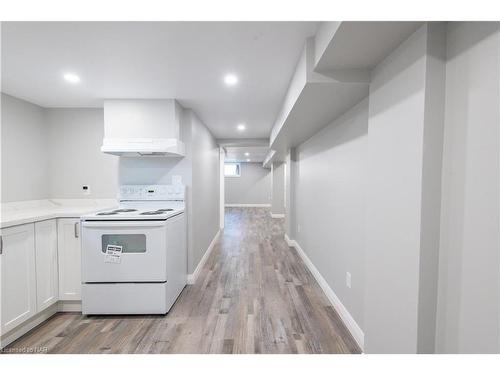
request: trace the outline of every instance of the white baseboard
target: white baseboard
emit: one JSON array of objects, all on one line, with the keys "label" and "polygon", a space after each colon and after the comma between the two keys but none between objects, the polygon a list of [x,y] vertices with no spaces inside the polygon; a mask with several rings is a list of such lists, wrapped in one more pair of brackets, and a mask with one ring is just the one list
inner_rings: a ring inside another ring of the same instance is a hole
[{"label": "white baseboard", "polygon": [[62,301],[59,301],[59,312],[81,312],[82,310],[82,304],[81,300],[72,301],[66,300]]},{"label": "white baseboard", "polygon": [[195,270],[192,274],[188,274],[187,279],[187,284],[190,285],[194,285],[200,273],[215,245],[220,235],[220,228],[215,235],[200,261],[197,266]]},{"label": "white baseboard", "polygon": [[225,204],[225,207],[269,207],[272,205],[268,204]]},{"label": "white baseboard", "polygon": [[286,242],[289,247],[296,247],[296,243],[295,241],[290,239],[286,233],[285,233],[284,237]]},{"label": "white baseboard", "polygon": [[276,214],[272,213],[270,214],[272,218],[284,218],[285,216],[285,214]]},{"label": "white baseboard", "polygon": [[337,312],[355,340],[363,352],[364,348],[364,333],[355,320],[331,288],[296,240],[291,240],[286,233],[285,236],[285,240],[290,247],[294,247],[310,271]]},{"label": "white baseboard", "polygon": [[48,307],[44,310],[38,313],[26,321],[10,331],[6,333],[0,337],[0,348],[3,348],[10,344],[31,330],[45,321],[58,312],[58,303],[54,303],[54,304]]},{"label": "white baseboard", "polygon": [[81,312],[81,300],[75,301],[59,301],[48,307],[12,330],[1,336],[0,341],[0,348],[3,348],[16,340],[42,323],[53,315],[59,312]]}]

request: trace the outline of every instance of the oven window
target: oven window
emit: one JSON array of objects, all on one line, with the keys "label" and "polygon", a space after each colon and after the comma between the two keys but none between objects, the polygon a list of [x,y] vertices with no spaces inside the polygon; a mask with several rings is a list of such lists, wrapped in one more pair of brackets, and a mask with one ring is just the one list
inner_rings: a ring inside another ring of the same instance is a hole
[{"label": "oven window", "polygon": [[102,234],[102,252],[106,254],[107,245],[118,245],[123,247],[122,253],[146,253],[146,234]]}]

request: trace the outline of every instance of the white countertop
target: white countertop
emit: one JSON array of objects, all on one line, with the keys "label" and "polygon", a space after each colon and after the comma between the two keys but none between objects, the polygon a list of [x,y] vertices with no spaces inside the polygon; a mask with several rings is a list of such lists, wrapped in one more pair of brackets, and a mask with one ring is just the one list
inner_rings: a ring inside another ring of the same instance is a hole
[{"label": "white countertop", "polygon": [[1,203],[0,228],[4,228],[17,225],[57,218],[78,218],[83,215],[97,211],[114,208],[118,206],[117,200],[112,199],[47,199],[43,200],[39,200]]}]

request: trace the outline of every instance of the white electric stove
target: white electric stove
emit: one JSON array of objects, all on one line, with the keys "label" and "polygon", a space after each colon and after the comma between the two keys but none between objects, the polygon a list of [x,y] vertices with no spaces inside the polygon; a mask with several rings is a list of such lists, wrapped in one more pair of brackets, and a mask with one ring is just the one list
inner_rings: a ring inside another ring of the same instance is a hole
[{"label": "white electric stove", "polygon": [[82,314],[164,314],[168,312],[186,284],[187,278],[187,260],[185,202],[185,187],[181,185],[126,185],[119,188],[119,208],[86,215],[81,217],[82,239]]}]

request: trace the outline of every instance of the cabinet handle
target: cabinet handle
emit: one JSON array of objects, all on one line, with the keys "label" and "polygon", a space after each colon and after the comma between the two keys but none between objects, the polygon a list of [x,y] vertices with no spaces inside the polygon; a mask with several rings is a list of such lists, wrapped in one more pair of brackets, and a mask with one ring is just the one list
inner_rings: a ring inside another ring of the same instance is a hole
[{"label": "cabinet handle", "polygon": [[0,255],[3,254],[3,238],[0,234]]},{"label": "cabinet handle", "polygon": [[74,225],[74,234],[75,238],[79,238],[79,224],[77,221]]}]

